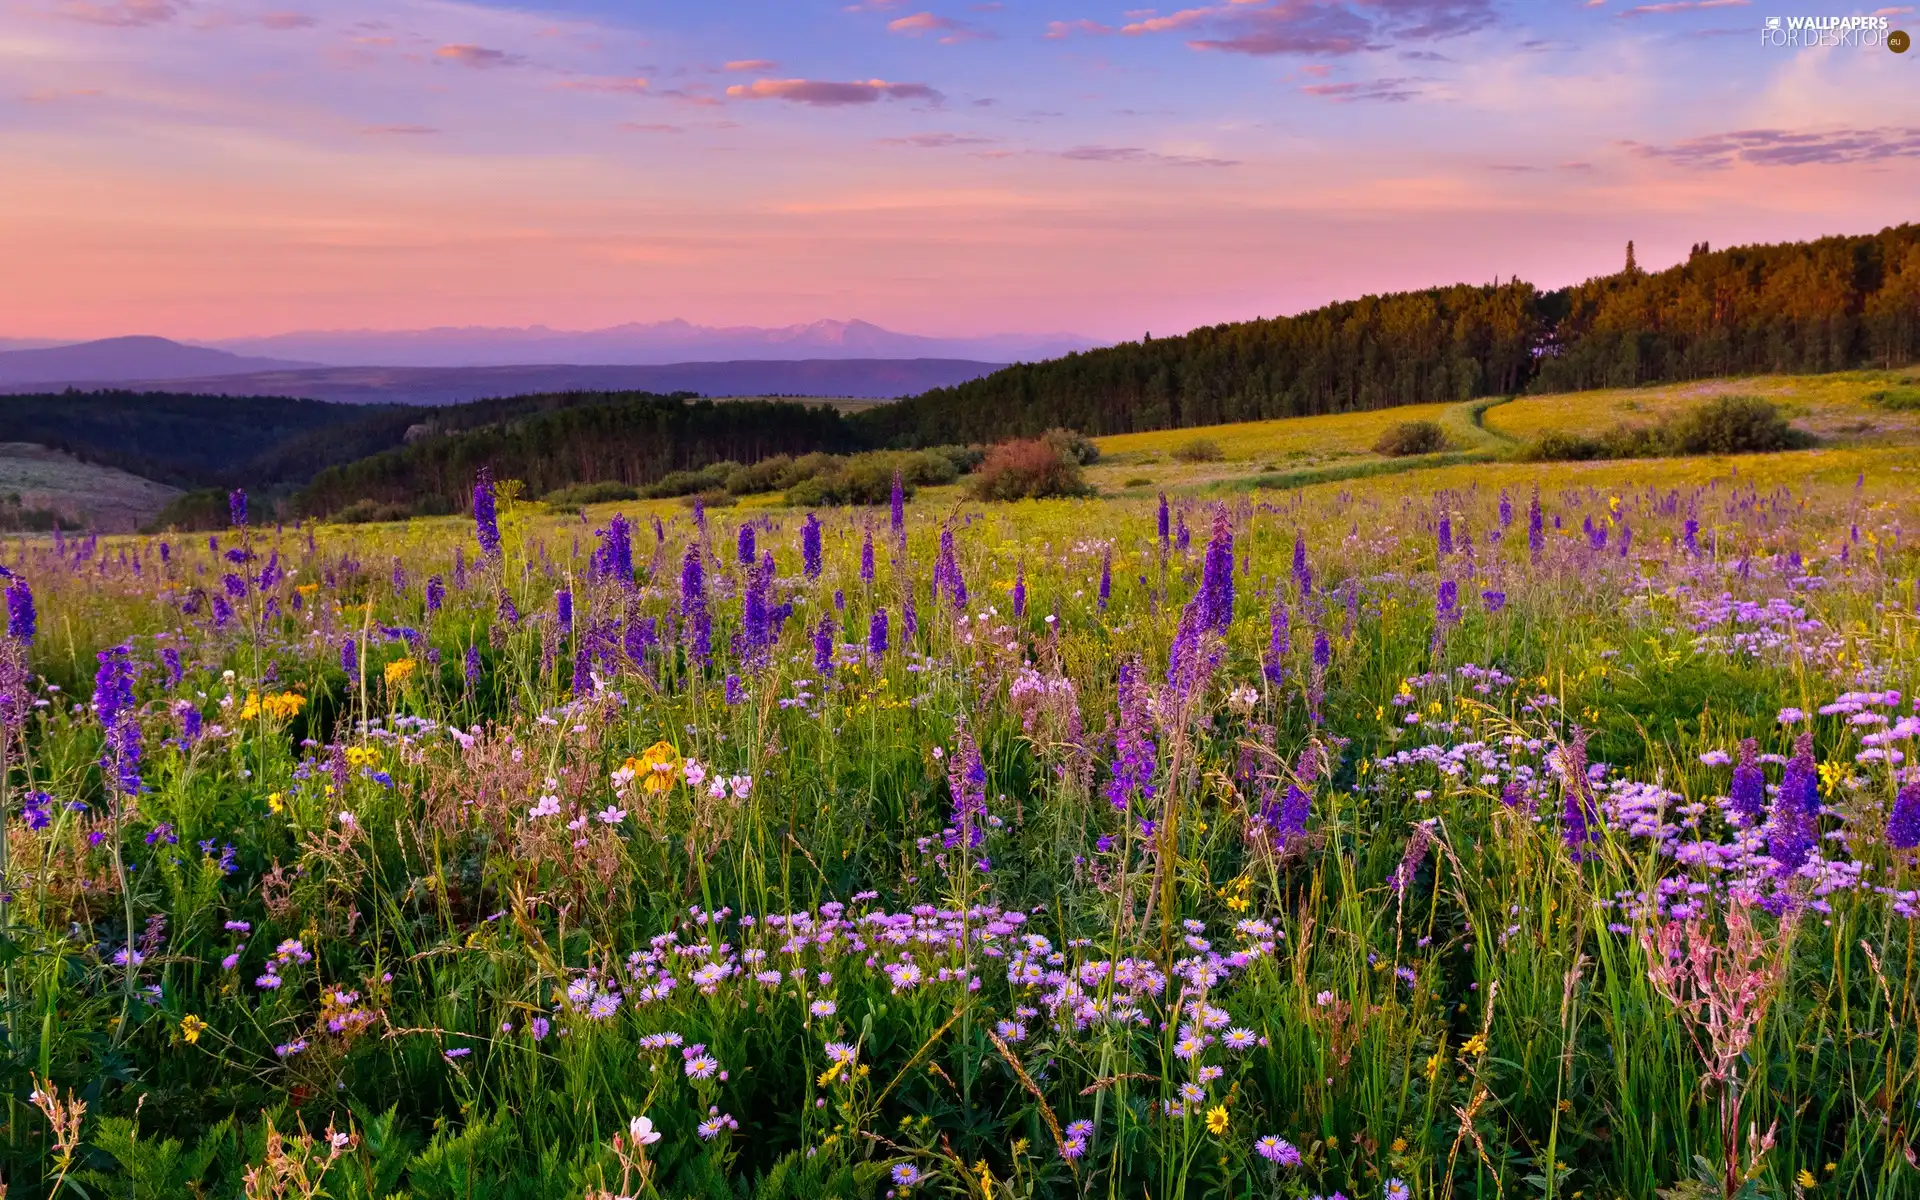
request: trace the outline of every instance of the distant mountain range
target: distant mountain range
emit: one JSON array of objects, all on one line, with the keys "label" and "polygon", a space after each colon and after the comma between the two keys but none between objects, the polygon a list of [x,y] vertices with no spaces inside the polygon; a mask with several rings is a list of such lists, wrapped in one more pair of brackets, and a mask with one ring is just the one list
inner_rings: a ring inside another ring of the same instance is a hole
[{"label": "distant mountain range", "polygon": [[0,352],[0,386],[65,384],[69,382],[116,383],[136,380],[225,375],[316,366],[311,362],[240,355],[149,336],[129,336],[48,348],[24,349]]},{"label": "distant mountain range", "polygon": [[205,343],[234,353],[298,359],[329,366],[463,367],[538,364],[605,365],[657,365],[698,361],[841,359],[954,359],[995,362],[1037,361],[1104,344],[1073,334],[1001,335],[972,338],[927,337],[893,332],[864,321],[826,320],[777,328],[699,326],[679,319],[652,323],[632,323],[590,331],[565,331],[546,328],[447,327],[409,331],[315,331]]},{"label": "distant mountain range", "polygon": [[262,370],[242,365],[264,361],[205,350],[223,362],[204,374],[145,377],[82,375],[8,383],[4,363],[15,355],[0,353],[0,392],[22,393],[53,390],[68,384],[85,391],[106,386],[125,390],[206,395],[296,397],[338,403],[440,405],[504,396],[580,391],[694,392],[710,396],[804,396],[891,399],[972,380],[999,370],[1003,364],[950,359],[820,359],[789,361],[696,362],[646,366],[515,366],[439,368],[356,366]]}]

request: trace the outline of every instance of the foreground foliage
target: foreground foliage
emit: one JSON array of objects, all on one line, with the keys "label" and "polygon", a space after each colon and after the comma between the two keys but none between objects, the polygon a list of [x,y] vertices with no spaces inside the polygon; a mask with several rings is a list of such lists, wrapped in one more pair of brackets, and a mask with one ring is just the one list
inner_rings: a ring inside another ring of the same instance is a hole
[{"label": "foreground foliage", "polygon": [[463,519],[375,529],[256,529],[236,496],[231,530],[207,540],[17,541],[5,557],[9,633],[0,639],[4,783],[5,1178],[12,1195],[425,1196],[1567,1196],[1912,1196],[1920,786],[1914,783],[1916,502],[1900,478],[1760,485],[1738,472],[1677,485],[1670,464],[1636,464],[1605,489],[1525,468],[1531,484],[1422,493],[1329,488],[1231,501],[1070,501],[926,512],[671,509],[649,520],[557,518],[483,484]]}]

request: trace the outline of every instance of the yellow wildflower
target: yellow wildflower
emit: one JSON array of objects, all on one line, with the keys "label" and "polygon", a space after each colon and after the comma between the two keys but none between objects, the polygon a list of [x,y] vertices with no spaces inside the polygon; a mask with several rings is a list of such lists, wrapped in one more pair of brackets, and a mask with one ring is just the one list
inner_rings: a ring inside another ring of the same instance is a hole
[{"label": "yellow wildflower", "polygon": [[261,707],[268,716],[276,720],[285,720],[297,715],[305,706],[307,698],[296,693],[289,692],[270,695],[261,700]]},{"label": "yellow wildflower", "polygon": [[279,814],[285,811],[284,797],[282,793],[276,792],[270,794],[267,799],[270,811],[275,814]]},{"label": "yellow wildflower", "polygon": [[1462,1054],[1468,1056],[1478,1055],[1486,1052],[1488,1048],[1488,1041],[1484,1033],[1475,1033],[1462,1047]]},{"label": "yellow wildflower", "polygon": [[1206,1125],[1209,1132],[1217,1136],[1223,1134],[1228,1130],[1230,1123],[1228,1111],[1225,1105],[1216,1105],[1206,1113]]},{"label": "yellow wildflower", "polygon": [[387,663],[384,669],[384,679],[388,688],[403,686],[410,680],[417,668],[417,661],[409,657],[395,660]]},{"label": "yellow wildflower", "polygon": [[350,766],[357,769],[374,765],[380,761],[380,753],[377,748],[365,746],[356,746],[347,748],[345,754]]},{"label": "yellow wildflower", "polygon": [[1798,1173],[1795,1181],[1802,1189],[1811,1189],[1817,1186],[1817,1181],[1815,1177],[1809,1170],[1802,1168]]},{"label": "yellow wildflower", "polygon": [[183,1039],[189,1044],[197,1044],[201,1033],[208,1027],[206,1023],[196,1015],[188,1014],[181,1020],[179,1028]]},{"label": "yellow wildflower", "polygon": [[644,790],[651,795],[659,795],[671,789],[679,773],[680,761],[677,751],[670,743],[663,740],[657,742],[637,758],[629,757],[623,766],[641,780]]},{"label": "yellow wildflower", "polygon": [[1392,1154],[1404,1154],[1408,1147],[1408,1143],[1404,1137],[1396,1137],[1389,1147]]}]

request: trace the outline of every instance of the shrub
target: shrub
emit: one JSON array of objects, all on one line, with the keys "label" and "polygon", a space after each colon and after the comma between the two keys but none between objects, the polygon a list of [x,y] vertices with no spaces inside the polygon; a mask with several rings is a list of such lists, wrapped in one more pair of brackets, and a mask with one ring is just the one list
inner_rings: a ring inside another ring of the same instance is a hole
[{"label": "shrub", "polygon": [[1697,407],[1666,425],[1665,439],[1672,454],[1734,454],[1772,452],[1803,447],[1811,441],[1806,435],[1792,428],[1787,418],[1776,406],[1761,398],[1746,396],[1724,396]]},{"label": "shrub", "polygon": [[1189,463],[1216,462],[1221,461],[1225,458],[1223,448],[1215,441],[1208,438],[1194,438],[1176,447],[1172,452],[1172,457],[1178,461]]},{"label": "shrub", "polygon": [[1868,394],[1865,398],[1868,402],[1893,411],[1920,411],[1920,387],[1903,386],[1879,390]]},{"label": "shrub", "polygon": [[393,503],[382,503],[369,499],[361,499],[331,515],[328,519],[333,524],[361,524],[405,521],[413,515],[408,505]]},{"label": "shrub", "polygon": [[231,520],[228,493],[218,489],[198,489],[180,494],[169,500],[153,518],[151,528],[155,530],[175,530],[184,532],[224,530],[229,526]]},{"label": "shrub", "polygon": [[1152,485],[1153,481],[1150,477],[1130,477],[1123,482],[1122,486],[1125,488],[1146,487]]},{"label": "shrub", "polygon": [[703,491],[687,494],[680,497],[680,502],[691,509],[697,502],[707,508],[719,508],[732,506],[738,503],[738,498],[720,487]]},{"label": "shrub", "polygon": [[792,470],[793,460],[791,456],[782,454],[770,457],[732,470],[724,481],[724,490],[735,495],[753,494],[777,490],[783,475]]},{"label": "shrub", "polygon": [[979,467],[987,453],[986,448],[978,445],[943,445],[932,448],[926,452],[946,458],[954,467],[957,473],[962,475],[971,473]]},{"label": "shrub", "polygon": [[1063,456],[1082,466],[1090,465],[1098,461],[1100,454],[1098,446],[1088,437],[1076,431],[1056,427],[1047,431],[1042,437]]},{"label": "shrub", "polygon": [[1088,491],[1078,462],[1064,453],[1050,440],[1041,438],[1011,441],[994,446],[973,478],[972,493],[979,500],[1008,500],[1085,495]]},{"label": "shrub", "polygon": [[728,478],[740,465],[729,461],[713,464],[697,470],[671,472],[642,491],[647,498],[670,498],[723,489]]},{"label": "shrub", "polygon": [[1440,425],[1430,419],[1395,423],[1383,433],[1373,447],[1376,453],[1394,457],[1402,457],[1438,453],[1450,448],[1449,439]]},{"label": "shrub", "polygon": [[634,500],[639,498],[639,489],[616,481],[602,481],[597,483],[579,484],[550,492],[544,499],[549,509],[565,511],[593,504]]}]

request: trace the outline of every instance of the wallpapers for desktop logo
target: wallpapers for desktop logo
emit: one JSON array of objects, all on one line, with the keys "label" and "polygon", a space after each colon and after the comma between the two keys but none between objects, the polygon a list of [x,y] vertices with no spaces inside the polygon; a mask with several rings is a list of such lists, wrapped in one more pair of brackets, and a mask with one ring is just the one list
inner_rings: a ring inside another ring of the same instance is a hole
[{"label": "wallpapers for desktop logo", "polygon": [[1762,45],[1772,47],[1806,49],[1826,47],[1842,47],[1877,49],[1884,45],[1898,53],[1906,49],[1908,38],[1904,32],[1892,30],[1890,18],[1883,16],[1775,16],[1765,18],[1761,34]]}]

